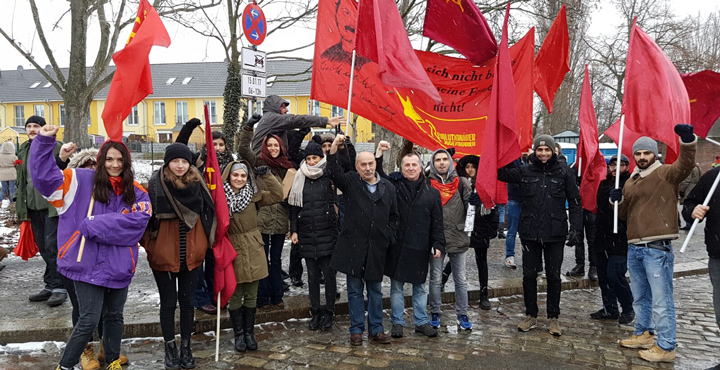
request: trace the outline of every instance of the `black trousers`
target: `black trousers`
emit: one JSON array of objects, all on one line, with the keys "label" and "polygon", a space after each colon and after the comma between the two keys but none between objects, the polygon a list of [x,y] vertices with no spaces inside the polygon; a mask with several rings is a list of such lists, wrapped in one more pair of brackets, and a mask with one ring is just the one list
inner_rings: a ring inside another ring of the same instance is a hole
[{"label": "black trousers", "polygon": [[545,242],[521,240],[523,249],[522,259],[523,267],[523,294],[526,310],[526,314],[536,318],[538,314],[537,295],[537,278],[539,269],[542,265],[544,253],[545,270],[547,281],[547,318],[557,318],[560,313],[561,280],[560,275],[560,271],[563,259],[563,254],[564,242]]},{"label": "black trousers", "polygon": [[193,330],[194,320],[194,309],[193,302],[200,269],[195,269],[190,271],[184,270],[177,273],[165,271],[152,270],[159,291],[160,299],[160,322],[163,335],[165,341],[170,341],[174,339],[175,335],[175,314],[177,305],[179,302],[180,310],[180,331],[182,339],[190,339]]},{"label": "black trousers", "polygon": [[330,266],[331,256],[325,256],[317,259],[309,258],[305,258],[305,262],[308,270],[308,284],[311,307],[314,311],[320,308],[320,272],[325,279],[325,295],[326,309],[330,311],[334,312],[335,302],[337,289],[336,282],[336,272]]},{"label": "black trousers", "polygon": [[[587,241],[589,266],[596,266],[595,259],[596,254],[595,249],[595,214],[583,209],[583,220],[584,236]],[[583,241],[583,245],[575,247],[575,261],[577,265],[585,265],[585,245]]]},{"label": "black trousers", "polygon": [[288,272],[290,276],[296,278],[301,279],[303,273],[302,258],[300,255],[300,248],[298,244],[292,244],[291,246],[289,266],[289,270]]},{"label": "black trousers", "polygon": [[611,314],[619,314],[618,301],[623,313],[633,312],[633,298],[630,286],[625,275],[627,271],[627,256],[608,255],[604,252],[596,254],[596,260],[598,276],[598,280],[601,291],[604,309]]},{"label": "black trousers", "polygon": [[[72,306],[72,311],[71,316],[73,327],[77,324],[80,314],[79,312],[80,308],[76,291],[74,281],[62,275],[60,275],[62,279],[64,286],[66,290]],[[98,338],[102,339],[103,329],[103,311],[100,312],[99,323],[100,323],[97,327]]]},{"label": "black trousers", "polygon": [[65,289],[61,276],[57,270],[57,253],[58,255],[57,239],[58,217],[48,217],[48,210],[34,210],[28,209],[28,215],[35,240],[42,258],[46,264],[46,267],[43,275],[44,285],[44,289],[52,291],[64,291]]}]

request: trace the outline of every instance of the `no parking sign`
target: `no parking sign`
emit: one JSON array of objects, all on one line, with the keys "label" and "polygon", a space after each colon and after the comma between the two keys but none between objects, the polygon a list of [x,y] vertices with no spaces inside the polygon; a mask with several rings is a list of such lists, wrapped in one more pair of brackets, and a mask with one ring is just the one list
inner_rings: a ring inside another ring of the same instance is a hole
[{"label": "no parking sign", "polygon": [[251,3],[246,6],[242,14],[242,26],[244,34],[248,41],[253,45],[260,45],[265,39],[267,32],[267,24],[265,16],[262,10],[257,4]]}]

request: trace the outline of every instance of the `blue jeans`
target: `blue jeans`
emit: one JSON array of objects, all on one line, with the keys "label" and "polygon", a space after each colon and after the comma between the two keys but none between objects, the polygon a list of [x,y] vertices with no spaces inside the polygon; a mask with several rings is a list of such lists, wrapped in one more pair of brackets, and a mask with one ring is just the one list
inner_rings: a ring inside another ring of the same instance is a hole
[{"label": "blue jeans", "polygon": [[14,196],[15,198],[16,184],[16,180],[12,180],[10,181],[2,181],[2,188],[0,191],[0,202],[7,195],[10,202],[11,204],[13,201]]},{"label": "blue jeans", "polygon": [[[74,281],[74,285],[77,295],[80,315],[77,323],[74,327],[60,362],[61,366],[71,368],[80,361],[80,357],[86,346],[92,338],[93,333],[99,324],[103,325],[103,342],[106,360],[108,364],[119,358],[124,321],[123,312],[127,297],[128,288],[114,289],[93,285],[78,281]],[[102,312],[103,322],[99,323]]]},{"label": "blue jeans", "polygon": [[499,220],[500,228],[502,228],[502,224],[505,222],[506,216],[506,204],[497,204],[496,207],[498,208],[499,216]]},{"label": "blue jeans", "polygon": [[[453,280],[455,285],[455,296],[456,300],[455,307],[457,315],[466,315],[468,306],[467,284],[466,273],[466,257],[467,251],[458,253],[447,253],[452,267]],[[440,313],[441,303],[442,271],[446,253],[443,252],[440,258],[431,258],[430,264],[429,303],[431,313]]]},{"label": "blue jeans", "polygon": [[[412,299],[414,322],[415,326],[418,327],[428,323],[427,308],[427,303],[428,293],[424,283],[419,284],[412,284],[413,292]],[[406,323],[403,317],[405,303],[403,290],[406,283],[392,279],[391,280],[391,307],[392,311],[391,320],[392,324],[400,324],[404,326]]]},{"label": "blue jeans", "polygon": [[516,201],[508,200],[507,207],[507,230],[505,244],[506,242],[506,258],[515,255],[515,250],[516,236],[519,223],[521,208],[520,204]]},{"label": "blue jeans", "polygon": [[282,302],[284,293],[283,280],[281,267],[282,261],[282,252],[285,238],[285,234],[276,234],[270,235],[266,234],[262,234],[264,245],[265,253],[268,258],[268,265],[269,275],[260,281],[258,292],[257,306],[264,306],[270,304],[276,305]]},{"label": "blue jeans", "polygon": [[351,321],[350,334],[362,334],[365,330],[365,318],[364,291],[365,285],[367,286],[368,306],[368,319],[369,335],[374,336],[384,331],[383,324],[383,314],[382,297],[381,282],[366,282],[361,278],[354,277],[347,275],[347,282],[349,315]]},{"label": "blue jeans", "polygon": [[676,316],[673,295],[673,282],[674,256],[671,245],[668,252],[656,249],[629,244],[628,253],[628,269],[630,273],[631,285],[634,301],[633,306],[636,316],[635,335],[639,335],[646,331],[657,332],[657,345],[662,349],[667,351],[675,349],[676,343]]}]

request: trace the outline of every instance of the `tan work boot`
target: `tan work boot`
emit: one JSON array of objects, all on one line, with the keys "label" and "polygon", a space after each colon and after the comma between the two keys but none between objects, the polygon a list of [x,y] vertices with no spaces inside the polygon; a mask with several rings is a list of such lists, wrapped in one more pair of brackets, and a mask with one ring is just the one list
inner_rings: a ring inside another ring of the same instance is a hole
[{"label": "tan work boot", "polygon": [[[105,361],[104,350],[103,342],[101,339],[99,342],[99,346],[98,361],[102,363],[106,362]],[[124,355],[123,354],[119,354],[119,356],[118,360],[120,361],[120,365],[127,365],[129,362],[128,358]]]},{"label": "tan work boot", "polygon": [[639,357],[646,361],[653,362],[675,362],[675,350],[667,351],[662,349],[655,344],[651,348],[646,350],[642,350],[638,352]]},{"label": "tan work boot", "polygon": [[101,368],[99,363],[95,356],[94,349],[92,343],[89,343],[86,347],[81,356],[81,365],[83,370],[98,370]]},{"label": "tan work boot", "polygon": [[619,341],[620,346],[627,348],[631,348],[636,349],[640,348],[647,349],[651,348],[655,344],[654,335],[649,332],[650,331],[646,331],[640,335],[633,335],[628,339],[624,339]]},{"label": "tan work boot", "polygon": [[560,326],[558,318],[551,318],[550,321],[549,329],[549,333],[554,336],[561,336],[562,334],[562,330]]},{"label": "tan work boot", "polygon": [[526,315],[525,319],[519,324],[518,325],[518,330],[524,332],[526,332],[537,327],[537,319],[529,315]]}]

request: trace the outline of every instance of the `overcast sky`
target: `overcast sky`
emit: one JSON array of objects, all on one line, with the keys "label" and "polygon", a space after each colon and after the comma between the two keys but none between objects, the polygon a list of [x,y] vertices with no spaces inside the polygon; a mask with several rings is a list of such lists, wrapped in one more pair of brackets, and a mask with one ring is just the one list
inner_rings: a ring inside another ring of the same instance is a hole
[{"label": "overcast sky", "polygon": [[[150,55],[151,63],[162,63],[220,61],[224,60],[224,53],[218,41],[201,36],[173,22],[166,21],[165,25],[172,39],[172,45],[168,48],[154,47]],[[27,47],[31,47],[36,60],[43,66],[49,64],[36,35],[29,6],[27,0],[0,0],[2,8],[0,12],[0,26]],[[53,30],[53,25],[61,14],[68,8],[68,0],[37,0],[41,19],[58,63],[62,67],[67,67],[69,58],[69,48],[70,28],[69,16],[65,16],[58,29]],[[266,39],[259,49],[264,51],[285,50],[314,41],[314,31],[306,28],[296,28],[275,33]],[[716,0],[671,0],[674,13],[681,17],[689,15],[706,14],[720,8],[720,2]],[[613,32],[619,17],[611,4],[605,4],[593,12],[590,32],[593,36],[600,33]],[[25,68],[32,68],[31,64],[14,49],[5,39],[0,37],[0,70],[16,69],[20,64]],[[88,65],[92,64],[98,42],[97,37],[97,22],[93,22],[90,26],[91,31],[88,37]],[[312,58],[312,46],[294,54],[306,58]],[[265,9],[267,18],[271,18],[277,9]],[[130,31],[128,27],[118,40],[126,40]],[[224,8],[218,8],[214,11],[224,11]]]}]

